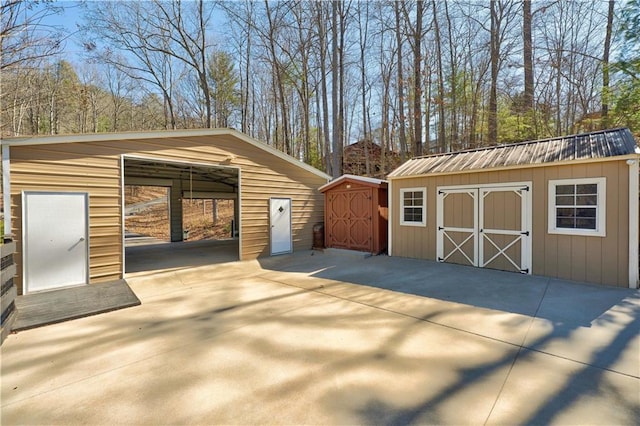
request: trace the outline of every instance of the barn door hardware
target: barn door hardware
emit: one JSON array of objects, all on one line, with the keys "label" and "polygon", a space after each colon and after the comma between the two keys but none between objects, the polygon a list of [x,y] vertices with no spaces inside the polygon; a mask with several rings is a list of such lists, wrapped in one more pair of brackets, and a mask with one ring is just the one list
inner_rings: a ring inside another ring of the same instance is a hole
[{"label": "barn door hardware", "polygon": [[528,191],[530,190],[529,186],[527,186],[525,187],[520,189],[520,191]]},{"label": "barn door hardware", "polygon": [[439,225],[438,229],[439,231],[444,230],[444,227],[440,227]]},{"label": "barn door hardware", "polygon": [[444,258],[440,257],[439,257],[436,259],[440,262],[444,262]]},{"label": "barn door hardware", "polygon": [[525,274],[529,274],[529,269],[527,268],[523,269],[520,269],[520,273]]},{"label": "barn door hardware", "polygon": [[529,231],[524,231],[526,232],[521,232],[521,235],[529,236]]}]

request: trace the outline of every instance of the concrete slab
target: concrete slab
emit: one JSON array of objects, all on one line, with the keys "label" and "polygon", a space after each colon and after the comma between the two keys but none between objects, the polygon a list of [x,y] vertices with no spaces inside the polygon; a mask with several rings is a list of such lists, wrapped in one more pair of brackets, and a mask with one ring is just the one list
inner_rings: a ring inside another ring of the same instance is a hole
[{"label": "concrete slab", "polygon": [[364,252],[360,251],[343,249],[331,248],[326,248],[321,251],[330,255],[344,257],[366,258],[372,256],[372,254],[368,252]]},{"label": "concrete slab", "polygon": [[[129,274],[128,282],[143,303],[138,307],[10,335],[2,347],[1,424],[422,424],[640,424],[640,376],[632,369],[632,359],[639,360],[637,291],[599,288],[518,275],[383,257],[353,260],[310,251],[261,260]],[[574,308],[573,300],[579,300],[579,313],[562,312]],[[505,291],[500,301],[493,292]]]},{"label": "concrete slab", "polygon": [[125,249],[125,267],[126,273],[134,273],[146,271],[155,271],[159,269],[168,269],[189,268],[227,262],[237,261],[239,257],[238,239],[226,239],[224,240],[209,240],[174,242],[159,242],[152,244],[145,242],[139,244],[127,243]]}]

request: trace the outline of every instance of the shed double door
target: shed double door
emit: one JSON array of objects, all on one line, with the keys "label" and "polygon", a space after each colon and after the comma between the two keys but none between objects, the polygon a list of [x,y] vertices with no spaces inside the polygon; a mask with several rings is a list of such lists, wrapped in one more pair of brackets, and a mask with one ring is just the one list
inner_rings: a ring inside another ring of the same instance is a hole
[{"label": "shed double door", "polygon": [[327,247],[339,248],[369,252],[373,251],[372,188],[359,188],[354,190],[338,191],[333,191],[328,195],[326,225],[326,243]]},{"label": "shed double door", "polygon": [[531,183],[495,186],[439,188],[437,198],[437,255],[438,261],[531,274]]}]

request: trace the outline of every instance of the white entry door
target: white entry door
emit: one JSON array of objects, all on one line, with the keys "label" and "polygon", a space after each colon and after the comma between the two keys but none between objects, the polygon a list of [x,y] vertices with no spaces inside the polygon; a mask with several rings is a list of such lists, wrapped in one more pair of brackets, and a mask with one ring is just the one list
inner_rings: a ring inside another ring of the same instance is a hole
[{"label": "white entry door", "polygon": [[88,193],[61,193],[24,191],[22,196],[23,208],[23,270],[25,293],[47,290],[88,283]]},{"label": "white entry door", "polygon": [[270,198],[270,221],[271,231],[270,235],[271,243],[271,255],[288,253],[292,252],[291,208],[291,199],[285,198]]}]

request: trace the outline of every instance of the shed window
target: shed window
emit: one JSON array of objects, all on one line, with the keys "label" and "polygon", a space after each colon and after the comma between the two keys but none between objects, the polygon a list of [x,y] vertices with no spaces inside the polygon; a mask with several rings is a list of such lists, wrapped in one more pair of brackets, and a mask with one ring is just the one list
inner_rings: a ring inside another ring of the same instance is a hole
[{"label": "shed window", "polygon": [[582,235],[605,236],[605,178],[594,178],[592,179],[581,179],[553,180],[549,181],[549,233],[560,234]]},{"label": "shed window", "polygon": [[400,220],[400,225],[415,226],[426,226],[426,188],[406,188],[400,190],[401,205]]}]

